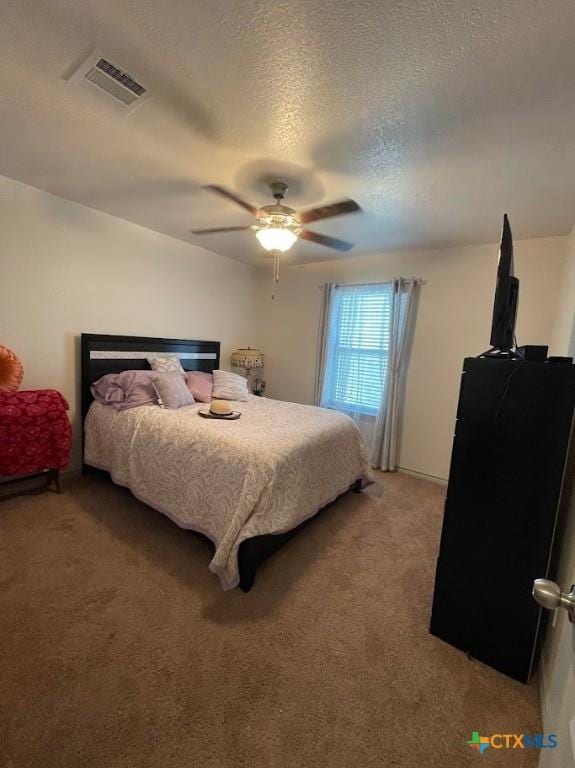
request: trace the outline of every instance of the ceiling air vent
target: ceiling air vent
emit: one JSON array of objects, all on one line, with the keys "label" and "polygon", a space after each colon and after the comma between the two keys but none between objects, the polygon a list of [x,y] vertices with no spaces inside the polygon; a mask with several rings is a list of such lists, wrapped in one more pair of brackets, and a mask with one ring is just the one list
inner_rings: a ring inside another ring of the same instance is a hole
[{"label": "ceiling air vent", "polygon": [[144,101],[149,97],[148,90],[132,76],[108,60],[98,51],[94,51],[80,66],[72,75],[69,80],[78,84],[85,84],[99,89],[122,104],[124,108],[131,110]]},{"label": "ceiling air vent", "polygon": [[85,76],[92,84],[104,90],[127,106],[131,105],[146,92],[146,89],[129,75],[113,65],[104,58],[100,58],[94,67],[93,66]]}]

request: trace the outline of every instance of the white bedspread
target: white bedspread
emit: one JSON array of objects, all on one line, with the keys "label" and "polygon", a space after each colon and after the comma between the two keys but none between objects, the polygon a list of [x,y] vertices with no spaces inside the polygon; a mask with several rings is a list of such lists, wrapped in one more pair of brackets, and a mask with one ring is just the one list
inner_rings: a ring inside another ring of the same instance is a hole
[{"label": "white bedspread", "polygon": [[248,402],[233,402],[234,409],[242,412],[241,418],[234,421],[204,419],[196,413],[203,403],[170,411],[156,406],[144,406],[121,412],[94,402],[87,416],[85,430],[85,463],[108,470],[116,483],[126,486],[141,500],[167,515],[180,526],[202,532],[214,542],[216,549],[210,568],[219,578],[224,589],[234,588],[239,582],[237,551],[242,540],[258,535],[284,532],[293,528],[345,491],[356,479],[371,480],[371,472],[362,438],[353,421],[344,414],[330,410],[251,396]]}]

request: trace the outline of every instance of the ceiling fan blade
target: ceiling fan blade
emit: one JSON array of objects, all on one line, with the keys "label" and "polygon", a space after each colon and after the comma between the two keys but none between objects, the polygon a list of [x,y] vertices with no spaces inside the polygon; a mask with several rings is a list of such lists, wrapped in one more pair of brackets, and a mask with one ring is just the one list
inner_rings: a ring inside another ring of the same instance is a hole
[{"label": "ceiling fan blade", "polygon": [[307,230],[302,230],[299,234],[299,238],[343,252],[351,250],[354,246],[354,244],[332,237],[320,234]]},{"label": "ceiling fan blade", "polygon": [[241,226],[235,226],[216,228],[211,228],[196,230],[190,230],[191,233],[195,235],[200,235],[227,232],[242,231],[251,229],[251,225],[243,225]]},{"label": "ceiling fan blade", "polygon": [[256,217],[258,209],[247,202],[236,196],[236,195],[222,187],[215,185],[206,185],[204,188],[232,201]]},{"label": "ceiling fan blade", "polygon": [[299,221],[304,224],[319,220],[356,212],[361,211],[360,207],[353,199],[347,199],[338,202],[310,209],[302,212],[298,214]]}]

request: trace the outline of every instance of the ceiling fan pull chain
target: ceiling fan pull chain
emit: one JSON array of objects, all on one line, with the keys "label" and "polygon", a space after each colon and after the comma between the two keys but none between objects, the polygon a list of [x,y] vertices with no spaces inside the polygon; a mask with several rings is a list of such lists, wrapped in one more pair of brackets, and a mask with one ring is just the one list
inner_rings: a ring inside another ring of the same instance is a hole
[{"label": "ceiling fan pull chain", "polygon": [[272,288],[272,301],[275,297],[275,290],[276,286],[279,281],[280,251],[274,251],[273,255],[274,261],[273,269]]}]

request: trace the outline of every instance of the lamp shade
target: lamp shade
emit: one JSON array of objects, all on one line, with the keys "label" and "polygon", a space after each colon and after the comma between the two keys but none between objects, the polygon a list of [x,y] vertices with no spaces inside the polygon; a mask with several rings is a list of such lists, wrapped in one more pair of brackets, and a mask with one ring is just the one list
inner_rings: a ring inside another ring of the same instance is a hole
[{"label": "lamp shade", "polygon": [[264,355],[260,350],[249,348],[240,348],[233,352],[231,356],[231,366],[243,369],[247,371],[257,368],[262,368],[264,363]]},{"label": "lamp shade", "polygon": [[290,249],[292,245],[297,241],[297,235],[291,229],[283,227],[272,227],[261,228],[256,233],[256,237],[265,250],[270,251],[277,251],[284,252]]}]

